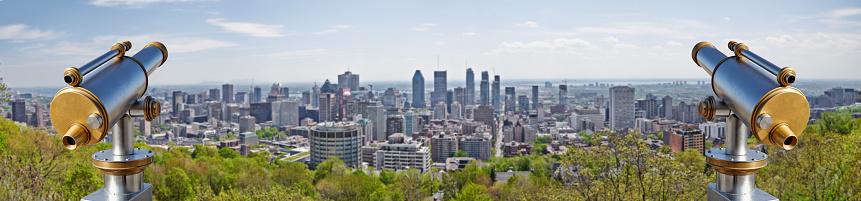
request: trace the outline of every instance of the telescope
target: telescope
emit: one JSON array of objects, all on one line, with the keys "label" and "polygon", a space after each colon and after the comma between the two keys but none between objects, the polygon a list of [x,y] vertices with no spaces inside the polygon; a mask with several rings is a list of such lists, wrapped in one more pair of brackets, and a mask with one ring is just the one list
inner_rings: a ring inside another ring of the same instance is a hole
[{"label": "telescope", "polygon": [[789,86],[796,81],[796,73],[792,68],[786,67],[781,68],[750,51],[746,45],[733,41],[729,42],[728,47],[735,54],[728,57],[722,53],[710,43],[704,41],[695,45],[692,52],[693,61],[711,76],[712,89],[717,98],[710,96],[699,103],[699,114],[708,121],[714,121],[716,117],[726,118],[726,148],[719,148],[706,151],[707,162],[716,170],[716,183],[708,184],[708,200],[778,200],[775,197],[755,187],[755,175],[758,170],[767,165],[767,153],[747,149],[747,139],[750,133],[760,142],[764,144],[790,150],[796,146],[798,137],[806,127],[810,112],[808,103],[803,93],[799,90]]},{"label": "telescope", "polygon": [[100,151],[92,155],[92,164],[105,173],[104,187],[89,195],[81,200],[152,200],[152,184],[143,183],[143,171],[153,160],[154,153],[150,150],[134,148],[132,117],[143,117],[147,122],[160,115],[161,104],[150,96],[143,97],[148,87],[148,77],[167,60],[167,48],[161,42],[151,42],[130,58],[124,54],[131,49],[131,43],[126,41],[112,46],[109,51],[80,67],[70,67],[64,70],[63,80],[68,86],[58,91],[51,102],[50,113],[52,123],[58,134],[62,134],[62,143],[66,149],[73,150],[79,147],[93,145],[103,140],[108,133],[108,129],[112,127],[112,149]]}]

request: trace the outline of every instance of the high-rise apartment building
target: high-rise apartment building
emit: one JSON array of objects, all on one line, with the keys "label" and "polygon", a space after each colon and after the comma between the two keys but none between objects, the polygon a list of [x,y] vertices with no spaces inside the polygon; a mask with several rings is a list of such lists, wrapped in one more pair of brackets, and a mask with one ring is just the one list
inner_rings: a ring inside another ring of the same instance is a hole
[{"label": "high-rise apartment building", "polygon": [[416,71],[412,79],[412,101],[411,103],[413,108],[424,108],[428,106],[425,102],[425,80],[420,70],[416,70]]},{"label": "high-rise apartment building", "polygon": [[492,104],[495,106],[500,104],[500,76],[495,74],[494,79],[492,86],[492,99]]},{"label": "high-rise apartment building", "polygon": [[16,100],[12,102],[12,120],[16,122],[27,122],[26,113],[26,104],[24,100],[22,99],[16,99]]},{"label": "high-rise apartment building", "polygon": [[214,101],[220,101],[221,93],[219,89],[215,88],[209,90],[209,100]]},{"label": "high-rise apartment building", "polygon": [[329,122],[336,121],[336,114],[337,110],[336,103],[336,97],[334,93],[321,93],[318,100],[319,108],[319,122]]},{"label": "high-rise apartment building", "polygon": [[378,169],[392,170],[394,171],[412,169],[417,169],[422,173],[426,173],[430,171],[431,163],[431,152],[429,148],[418,142],[410,141],[406,142],[381,144],[379,148],[375,153],[375,162],[374,166]]},{"label": "high-rise apartment building", "polygon": [[662,114],[666,119],[671,120],[673,119],[673,98],[668,95],[667,95],[663,97],[662,102],[662,108],[663,106]]},{"label": "high-rise apartment building", "polygon": [[525,95],[522,95],[518,96],[518,111],[528,112],[530,109],[530,105],[528,97]]},{"label": "high-rise apartment building", "polygon": [[173,93],[172,106],[172,110],[173,116],[179,116],[179,114],[181,111],[181,104],[184,104],[185,102],[185,94],[181,91],[174,91]]},{"label": "high-rise apartment building", "polygon": [[389,136],[392,135],[396,133],[404,133],[404,126],[405,128],[404,117],[401,115],[387,115],[386,121],[386,125],[385,136]]},{"label": "high-rise apartment building", "polygon": [[492,152],[492,146],[490,136],[481,135],[473,135],[464,137],[459,140],[459,145],[458,150],[464,151],[470,157],[475,158],[481,160],[486,160],[490,159]]},{"label": "high-rise apartment building", "polygon": [[431,154],[433,161],[444,161],[448,158],[453,156],[457,152],[458,148],[458,141],[456,137],[450,135],[440,134],[441,135],[436,135],[432,137],[431,142],[431,150],[432,154]]},{"label": "high-rise apartment building", "polygon": [[559,104],[567,107],[568,100],[567,99],[568,92],[566,84],[560,84],[559,87]]},{"label": "high-rise apartment building", "polygon": [[361,164],[360,154],[363,141],[359,128],[355,123],[349,122],[326,122],[324,123],[319,123],[311,127],[309,135],[310,147],[310,168],[315,169],[321,163],[331,157],[336,157],[344,162],[347,167],[359,168]]},{"label": "high-rise apartment building", "polygon": [[610,130],[620,130],[624,128],[634,128],[635,123],[634,108],[634,88],[623,86],[610,87],[610,104],[609,108],[610,112],[609,117]]}]

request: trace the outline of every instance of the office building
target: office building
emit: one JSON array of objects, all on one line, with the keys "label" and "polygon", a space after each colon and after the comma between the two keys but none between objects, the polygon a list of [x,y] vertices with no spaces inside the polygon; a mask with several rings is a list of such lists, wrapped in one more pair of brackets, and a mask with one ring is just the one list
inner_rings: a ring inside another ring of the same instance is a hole
[{"label": "office building", "polygon": [[404,133],[404,128],[405,124],[404,121],[404,117],[401,115],[387,115],[386,121],[386,125],[385,136],[390,136],[396,133]]},{"label": "office building", "polygon": [[480,88],[480,100],[481,105],[490,105],[490,98],[489,79],[489,75],[487,71],[482,71],[481,75]]},{"label": "office building", "polygon": [[433,112],[434,119],[439,119],[443,120],[448,118],[445,117],[447,117],[446,104],[443,102],[438,102],[438,103],[434,105]]},{"label": "office building", "polygon": [[662,116],[665,116],[663,117],[670,120],[673,119],[673,98],[667,95],[663,97],[662,102],[662,108],[663,108],[662,112]]},{"label": "office building", "polygon": [[463,103],[464,105],[475,105],[475,90],[474,73],[472,69],[473,68],[468,68],[466,72],[466,93],[465,91],[466,97]]},{"label": "office building", "polygon": [[350,71],[347,71],[343,74],[338,75],[338,84],[339,88],[349,88],[351,92],[352,91],[359,91],[360,83],[358,74],[354,74]]},{"label": "office building", "polygon": [[320,91],[321,93],[320,87],[317,86],[316,81],[314,85],[312,88],[312,97],[311,95],[312,106],[313,108],[317,108],[319,107],[318,102],[319,104]]},{"label": "office building", "polygon": [[26,113],[26,104],[24,100],[22,99],[17,99],[12,102],[12,120],[16,122],[27,122]]},{"label": "office building", "polygon": [[239,120],[239,133],[242,133],[252,131],[252,132],[256,130],[256,121],[255,117],[251,116],[241,116]]},{"label": "office building", "polygon": [[525,95],[522,95],[518,96],[518,111],[527,112],[530,110],[530,103],[528,97]]},{"label": "office building", "polygon": [[427,107],[426,103],[425,102],[425,80],[420,70],[416,70],[416,71],[412,79],[412,101],[411,103],[413,108],[423,108]]},{"label": "office building", "polygon": [[228,84],[222,84],[222,91],[221,89],[223,100],[224,98],[223,102],[228,103],[235,103],[234,98],[234,91],[233,84],[226,83]]},{"label": "office building", "polygon": [[500,99],[500,76],[495,74],[494,79],[492,86],[492,94],[491,100],[492,98],[492,104],[495,106],[499,105],[501,100]]},{"label": "office building", "polygon": [[448,118],[455,120],[460,120],[462,117],[462,106],[459,102],[455,101],[450,105],[451,109],[451,113],[449,115],[450,117]]},{"label": "office building", "polygon": [[318,123],[310,128],[309,138],[310,144],[310,168],[315,169],[321,163],[331,157],[336,157],[344,162],[347,167],[360,168],[361,162],[360,153],[363,141],[359,128],[355,123],[347,122],[326,122],[324,123]]},{"label": "office building", "polygon": [[542,109],[538,107],[539,101],[539,86],[537,85],[533,85],[532,88],[532,109],[537,110]]},{"label": "office building", "polygon": [[220,101],[221,93],[219,89],[215,88],[209,90],[209,95],[208,99],[211,101]]},{"label": "office building", "polygon": [[372,140],[387,140],[386,129],[386,120],[387,118],[385,114],[385,110],[383,105],[377,104],[370,105],[367,107],[368,113],[367,118],[370,119],[373,125],[373,131]]},{"label": "office building", "polygon": [[402,108],[404,103],[400,101],[401,94],[398,89],[391,87],[384,92],[382,102],[383,106],[387,108]]},{"label": "office building", "polygon": [[705,140],[704,136],[700,130],[693,125],[683,125],[681,126],[672,128],[671,132],[669,132],[664,134],[664,144],[672,148],[672,152],[683,152],[688,149],[696,149],[700,153],[704,153],[705,148],[704,145]]},{"label": "office building", "polygon": [[568,94],[567,85],[565,84],[560,84],[559,87],[559,104],[567,107],[568,102],[567,98]]},{"label": "office building", "polygon": [[318,100],[319,108],[319,122],[329,122],[336,121],[336,114],[337,110],[336,105],[336,97],[334,93],[321,93]]},{"label": "office building", "polygon": [[173,116],[178,116],[182,109],[180,104],[185,104],[185,94],[181,91],[175,91],[171,94],[173,94],[172,105],[172,112]]},{"label": "office building", "polygon": [[434,71],[434,90],[432,94],[432,100],[431,105],[435,105],[439,102],[444,102],[446,101],[447,85],[447,71]]},{"label": "office building", "polygon": [[618,131],[624,128],[634,128],[634,121],[635,117],[634,112],[634,88],[623,86],[616,86],[609,89],[610,93],[609,120],[610,129]]}]

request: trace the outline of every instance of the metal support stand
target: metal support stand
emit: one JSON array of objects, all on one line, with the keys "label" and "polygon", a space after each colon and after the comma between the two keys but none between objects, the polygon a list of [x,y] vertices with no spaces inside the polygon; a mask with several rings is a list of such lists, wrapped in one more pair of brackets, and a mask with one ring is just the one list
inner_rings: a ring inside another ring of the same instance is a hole
[{"label": "metal support stand", "polygon": [[747,149],[746,147],[749,130],[747,126],[741,122],[735,114],[730,114],[727,119],[726,144],[726,148],[712,149],[706,152],[707,161],[715,167],[716,172],[716,183],[712,183],[708,184],[708,201],[715,201],[744,200],[778,200],[777,198],[755,187],[755,173],[760,168],[765,166],[765,162],[767,155],[761,152]]},{"label": "metal support stand", "polygon": [[147,183],[143,183],[143,171],[152,161],[153,152],[145,149],[134,148],[134,130],[131,118],[128,114],[122,116],[113,129],[113,139],[112,150],[102,151],[93,154],[94,166],[105,172],[104,179],[104,187],[81,199],[89,201],[97,201],[108,200],[112,201],[127,200],[152,200],[152,185]]}]

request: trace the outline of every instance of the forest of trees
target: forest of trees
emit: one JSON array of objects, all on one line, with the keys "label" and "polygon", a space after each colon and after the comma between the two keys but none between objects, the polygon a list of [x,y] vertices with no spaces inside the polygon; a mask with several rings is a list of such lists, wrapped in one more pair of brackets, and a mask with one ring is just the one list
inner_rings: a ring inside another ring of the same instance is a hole
[{"label": "forest of trees", "polygon": [[[433,193],[441,192],[444,200],[702,200],[706,198],[705,184],[714,182],[714,170],[705,163],[705,157],[695,151],[669,153],[667,149],[654,150],[645,144],[638,135],[611,135],[609,146],[593,146],[588,149],[572,148],[562,155],[540,155],[490,159],[485,166],[470,165],[459,171],[441,173],[437,170],[422,174],[416,170],[396,172],[390,171],[352,170],[336,158],[325,161],[313,172],[303,164],[269,160],[269,153],[252,153],[246,157],[233,150],[196,146],[192,148],[174,147],[169,151],[140,144],[135,146],[156,151],[155,162],[145,170],[145,182],[153,184],[155,200],[430,200]],[[781,199],[790,200],[861,200],[861,120],[849,118],[851,109],[843,109],[835,113],[826,113],[817,124],[808,126],[795,149],[786,151],[773,148],[767,151],[770,159],[769,165],[757,173],[757,187]],[[80,199],[103,186],[103,174],[91,165],[90,153],[111,148],[110,144],[102,143],[69,151],[63,148],[58,136],[20,126],[3,118],[0,122],[0,200],[59,200]],[[526,176],[515,176],[506,181],[497,181],[497,173],[506,171],[510,168],[519,171],[532,171]],[[551,166],[560,163],[558,171],[552,172]],[[593,135],[589,140],[601,140]]]}]

